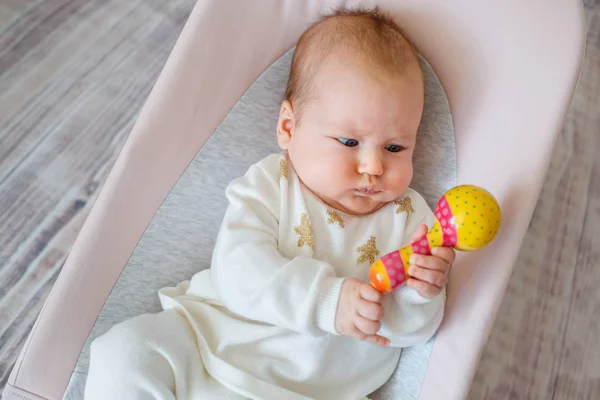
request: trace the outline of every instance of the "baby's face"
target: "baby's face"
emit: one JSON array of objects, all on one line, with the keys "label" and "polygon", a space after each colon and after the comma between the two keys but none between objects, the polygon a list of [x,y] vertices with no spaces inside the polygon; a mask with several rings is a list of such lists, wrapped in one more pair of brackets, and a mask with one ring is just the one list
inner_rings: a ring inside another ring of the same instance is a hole
[{"label": "baby's face", "polygon": [[[320,68],[315,79],[315,94],[303,106],[299,122],[293,115],[293,111],[285,111],[286,103],[282,107],[278,131],[279,145],[287,151],[294,168],[304,185],[331,207],[346,213],[356,215],[365,215],[373,212],[402,195],[408,187],[413,175],[412,158],[418,129],[423,109],[424,90],[421,72],[415,64],[403,77],[383,77],[369,73],[358,67],[350,67],[341,60],[331,60]],[[292,117],[286,121],[286,113]]]}]

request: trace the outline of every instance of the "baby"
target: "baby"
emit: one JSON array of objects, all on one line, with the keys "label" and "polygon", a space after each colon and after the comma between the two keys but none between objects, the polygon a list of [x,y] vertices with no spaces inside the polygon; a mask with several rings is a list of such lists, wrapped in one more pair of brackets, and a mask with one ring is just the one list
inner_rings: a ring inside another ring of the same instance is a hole
[{"label": "baby", "polygon": [[424,83],[416,52],[392,20],[375,11],[339,11],[317,22],[302,35],[294,53],[288,86],[277,123],[277,140],[283,152],[261,160],[228,186],[226,193],[229,203],[213,254],[211,267],[176,287],[162,289],[159,294],[164,311],[158,314],[143,315],[118,325],[92,343],[86,399],[363,399],[384,384],[395,370],[403,347],[426,342],[436,331],[443,317],[446,275],[455,253],[449,248],[436,248],[434,256],[412,255],[409,282],[388,295],[380,293],[368,283],[369,266],[378,258],[425,233],[434,218],[423,197],[408,187],[413,175],[412,157],[424,102]]}]

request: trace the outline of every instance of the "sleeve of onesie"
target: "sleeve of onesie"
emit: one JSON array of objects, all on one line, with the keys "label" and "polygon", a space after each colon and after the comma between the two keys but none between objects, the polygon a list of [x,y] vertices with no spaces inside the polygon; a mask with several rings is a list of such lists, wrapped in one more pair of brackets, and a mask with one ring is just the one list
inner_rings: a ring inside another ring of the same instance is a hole
[{"label": "sleeve of onesie", "polygon": [[[228,309],[245,318],[316,335],[326,332],[336,334],[334,320],[343,278],[336,277],[334,269],[330,264],[308,257],[285,258],[278,250],[280,195],[278,159],[272,158],[251,167],[244,176],[232,182],[226,190],[229,205],[223,220],[214,250],[211,267],[213,285],[219,297]],[[276,168],[276,173],[270,170]]]},{"label": "sleeve of onesie", "polygon": [[[394,291],[385,295],[383,303],[385,314],[379,334],[389,338],[392,347],[406,347],[427,342],[436,332],[443,318],[445,302],[445,287],[438,296],[431,299],[424,298],[415,290],[406,285],[402,285]],[[410,195],[414,211],[410,216],[407,222],[404,237],[404,242],[403,246],[408,244],[412,235],[421,224],[426,224],[430,229],[434,223],[433,213],[425,201],[417,192],[413,191]]]}]

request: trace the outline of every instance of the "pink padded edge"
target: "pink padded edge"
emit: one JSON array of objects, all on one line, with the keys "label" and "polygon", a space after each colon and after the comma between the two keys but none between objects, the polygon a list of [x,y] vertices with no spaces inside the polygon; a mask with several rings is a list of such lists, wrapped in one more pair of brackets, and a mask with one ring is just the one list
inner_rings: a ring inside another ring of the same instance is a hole
[{"label": "pink padded edge", "polygon": [[578,80],[585,42],[583,5],[577,0],[519,0],[485,1],[454,0],[428,3],[406,20],[409,31],[417,32],[417,24],[424,22],[435,29],[421,30],[417,43],[439,76],[449,97],[455,127],[459,184],[476,184],[484,187],[497,197],[503,213],[502,226],[494,242],[479,252],[460,254],[450,277],[445,319],[436,339],[419,399],[462,399],[467,398],[483,345],[486,343],[539,195],[556,139],[560,132]]},{"label": "pink padded edge", "polygon": [[[403,15],[402,23],[438,74],[448,94],[456,128],[459,182],[482,185],[499,198],[504,214],[504,224],[497,239],[488,249],[460,258],[452,272],[446,319],[436,341],[420,399],[456,399],[466,397],[481,348],[489,332],[539,192],[556,135],[560,130],[578,76],[583,46],[582,4],[574,0],[507,0],[499,2],[424,0],[380,1]],[[225,2],[215,0],[198,2],[104,187],[19,358],[8,383],[5,399],[23,399],[9,392],[11,385],[32,398],[61,399],[81,350],[99,312],[148,223],[175,182],[218,124],[247,88],[266,67],[292,46],[309,21],[329,4],[372,5],[374,1],[328,1],[263,0],[258,7],[255,2]]]}]

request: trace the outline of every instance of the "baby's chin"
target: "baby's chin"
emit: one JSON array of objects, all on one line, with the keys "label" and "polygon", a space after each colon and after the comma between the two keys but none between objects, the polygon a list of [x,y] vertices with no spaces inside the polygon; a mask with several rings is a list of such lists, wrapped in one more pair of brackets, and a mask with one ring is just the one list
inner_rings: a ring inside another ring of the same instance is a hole
[{"label": "baby's chin", "polygon": [[338,204],[338,208],[345,213],[353,215],[362,216],[370,214],[380,209],[384,206],[390,202],[386,199],[380,198],[377,196],[351,196],[351,198],[342,200]]}]

